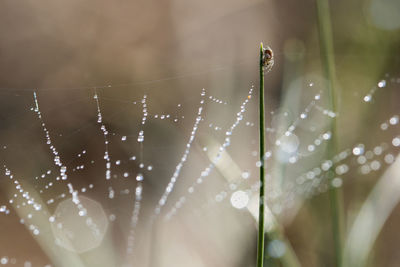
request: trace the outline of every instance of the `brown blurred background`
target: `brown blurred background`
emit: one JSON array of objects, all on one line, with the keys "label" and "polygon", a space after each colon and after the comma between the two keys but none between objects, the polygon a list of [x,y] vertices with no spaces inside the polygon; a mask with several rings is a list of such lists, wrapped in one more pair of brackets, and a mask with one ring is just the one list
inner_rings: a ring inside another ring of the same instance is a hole
[{"label": "brown blurred background", "polygon": [[[7,175],[0,176],[0,202],[10,213],[0,212],[0,262],[12,266],[136,266],[255,266],[257,226],[251,204],[256,201],[258,173],[256,166],[258,143],[257,129],[258,49],[261,40],[275,51],[275,67],[266,77],[268,143],[273,156],[269,164],[269,206],[272,223],[267,248],[267,266],[334,266],[329,204],[323,181],[308,191],[295,178],[320,165],[326,157],[324,144],[311,153],[307,148],[319,135],[329,130],[330,119],[314,109],[295,131],[298,141],[296,152],[307,156],[296,164],[289,164],[287,157],[274,147],[275,142],[296,119],[316,94],[321,93],[320,109],[329,109],[320,60],[315,1],[260,1],[254,0],[208,1],[167,0],[161,1],[54,1],[4,0],[0,4],[0,163],[10,169],[27,192],[44,205],[40,213],[25,204]],[[363,143],[366,151],[378,146],[385,149],[385,153],[374,155],[383,167],[364,174],[356,156],[350,156],[345,162],[350,170],[342,176],[347,240],[361,208],[388,166],[383,157],[389,153],[395,158],[398,152],[391,142],[398,132],[395,124],[388,131],[382,131],[381,123],[398,113],[400,4],[394,0],[357,0],[353,1],[330,1],[338,91],[338,151],[351,150],[357,144]],[[67,250],[57,244],[48,219],[68,197],[68,182],[84,196],[102,205],[99,211],[93,203],[93,216],[99,221],[105,218],[108,225],[101,243],[93,249],[83,252]],[[361,266],[396,266],[400,259],[396,252],[399,245],[396,228],[398,221],[397,203],[395,199],[385,206],[388,211],[382,229],[374,223],[361,235],[380,233]],[[186,148],[200,101],[201,88],[207,89],[203,118],[187,161],[161,215],[151,224],[154,210]],[[214,170],[193,194],[186,193],[224,141],[226,129],[233,124],[252,84],[255,91],[247,106],[243,121],[231,138],[232,144]],[[33,91],[37,93],[41,113],[54,145],[68,170],[68,181],[56,181],[59,170],[55,165],[38,118],[34,111]],[[144,173],[142,199],[133,255],[126,257],[126,250],[137,185],[135,178],[138,173]],[[112,180],[105,180],[104,138],[97,120],[97,107],[94,98],[96,87],[104,122],[109,132]],[[232,207],[231,195],[239,190],[244,190],[251,200],[245,209]],[[187,197],[185,204],[173,218],[166,223],[163,218],[183,196]],[[143,115],[141,101],[146,94],[149,116],[144,127],[140,124]],[[387,85],[375,91],[371,104],[362,100],[383,79]],[[142,145],[137,142],[138,133],[143,127],[146,139]],[[209,95],[224,101],[226,105],[209,101]],[[35,235],[29,225],[39,226],[41,234]],[[160,120],[161,114],[170,114],[170,119]],[[116,196],[110,199],[110,187]]]}]

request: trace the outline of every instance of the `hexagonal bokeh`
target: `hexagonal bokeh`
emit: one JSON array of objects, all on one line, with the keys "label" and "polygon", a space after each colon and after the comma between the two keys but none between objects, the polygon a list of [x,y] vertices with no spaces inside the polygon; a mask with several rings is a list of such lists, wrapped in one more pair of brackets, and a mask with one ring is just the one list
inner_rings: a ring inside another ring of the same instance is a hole
[{"label": "hexagonal bokeh", "polygon": [[108,222],[106,215],[100,203],[84,196],[79,196],[79,204],[73,202],[72,198],[67,199],[59,203],[55,211],[54,215],[50,217],[51,227],[55,240],[56,244],[68,250],[79,253],[82,253],[98,247],[101,243],[107,230]]}]

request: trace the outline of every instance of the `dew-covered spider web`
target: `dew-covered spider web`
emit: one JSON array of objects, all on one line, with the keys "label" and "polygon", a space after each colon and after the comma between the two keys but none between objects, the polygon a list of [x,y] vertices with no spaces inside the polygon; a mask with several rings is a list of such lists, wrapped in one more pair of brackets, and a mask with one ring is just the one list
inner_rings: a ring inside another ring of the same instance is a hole
[{"label": "dew-covered spider web", "polygon": [[[239,251],[234,239],[239,238],[251,248],[256,227],[259,183],[258,170],[261,164],[258,160],[258,86],[249,81],[247,87],[236,88],[232,91],[216,88],[164,89],[162,79],[155,88],[135,89],[134,85],[111,85],[81,88],[77,90],[44,90],[40,88],[13,92],[9,90],[2,91],[0,112],[2,125],[0,135],[2,175],[1,180],[0,217],[3,226],[0,233],[9,244],[5,251],[0,251],[0,265],[31,266],[159,266],[155,254],[162,258],[166,266],[182,266],[174,263],[193,258],[214,259],[228,245]],[[339,95],[339,109],[335,112],[330,109],[330,98],[319,75],[310,75],[297,80],[291,84],[280,98],[280,104],[267,104],[267,151],[265,155],[267,170],[267,228],[272,226],[275,220],[289,220],[295,215],[303,200],[325,193],[332,187],[341,187],[344,183],[355,184],[361,179],[374,179],[396,160],[400,143],[398,132],[400,111],[396,102],[391,98],[400,87],[400,79],[387,75],[373,87]],[[337,147],[333,157],[327,157],[327,143],[336,138]],[[337,122],[337,136],[332,135],[331,124]],[[191,239],[194,247],[183,246],[185,238]],[[201,236],[216,241],[210,244],[206,243]],[[362,114],[367,122],[353,119]],[[214,246],[205,252],[197,247]],[[362,126],[363,122],[369,124],[367,133]]]}]

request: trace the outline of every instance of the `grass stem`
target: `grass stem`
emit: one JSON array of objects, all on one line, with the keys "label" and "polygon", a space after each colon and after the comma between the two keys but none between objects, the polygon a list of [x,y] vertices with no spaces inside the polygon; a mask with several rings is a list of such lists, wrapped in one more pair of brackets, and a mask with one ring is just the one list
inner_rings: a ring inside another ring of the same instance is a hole
[{"label": "grass stem", "polygon": [[[328,0],[316,0],[317,13],[320,47],[322,65],[323,67],[332,111],[336,113],[335,74],[334,52],[333,45],[330,13]],[[336,267],[341,267],[342,265],[342,221],[344,217],[343,213],[342,204],[341,189],[332,187],[329,191],[329,198],[331,210],[331,217],[335,254]],[[328,145],[328,157],[331,158],[336,154],[337,146],[336,119],[332,119],[331,127],[332,137]],[[332,167],[332,169],[328,174],[329,183],[333,179],[335,174]]]},{"label": "grass stem", "polygon": [[259,68],[260,80],[259,103],[259,133],[260,137],[259,146],[259,153],[261,166],[260,167],[260,187],[259,210],[259,224],[258,235],[257,258],[257,267],[263,267],[264,257],[264,247],[265,243],[264,226],[264,206],[265,198],[264,200],[265,186],[265,166],[264,162],[265,146],[264,142],[265,140],[265,130],[264,107],[264,59],[264,50],[262,42],[260,45],[260,63]]}]

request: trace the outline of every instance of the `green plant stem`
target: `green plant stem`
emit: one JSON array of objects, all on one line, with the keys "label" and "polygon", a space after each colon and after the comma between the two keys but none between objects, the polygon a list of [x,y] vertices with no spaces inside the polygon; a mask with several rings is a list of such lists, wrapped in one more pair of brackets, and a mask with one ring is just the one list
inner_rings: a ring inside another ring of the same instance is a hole
[{"label": "green plant stem", "polygon": [[263,58],[263,45],[261,42],[260,47],[260,63],[259,67],[260,79],[259,102],[259,133],[260,137],[259,146],[260,144],[259,153],[261,166],[260,167],[260,187],[259,210],[259,223],[258,236],[257,259],[257,267],[263,267],[264,257],[264,247],[265,243],[264,226],[264,207],[265,175],[265,166],[264,161],[265,147],[264,142],[265,138],[264,129],[265,128],[264,123],[264,81]]},{"label": "green plant stem", "polygon": [[[316,0],[317,15],[320,45],[321,58],[327,85],[331,108],[334,113],[336,113],[335,81],[335,71],[334,54],[330,13],[328,0]],[[335,254],[336,267],[342,267],[342,241],[342,221],[344,217],[343,213],[341,191],[337,188],[331,188],[329,191],[329,196],[331,211],[331,216]],[[336,153],[337,146],[336,141],[337,136],[336,131],[336,119],[332,119],[331,127],[332,137],[328,145],[328,157],[333,158]],[[329,183],[333,179],[335,174],[332,168],[328,175]]]}]

